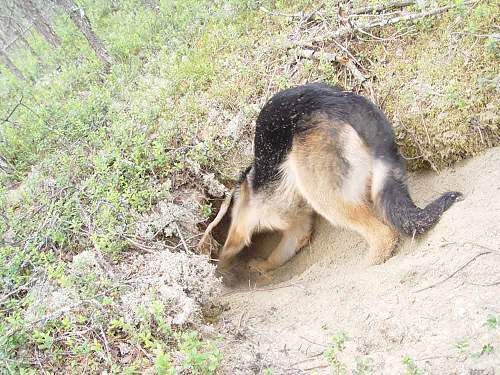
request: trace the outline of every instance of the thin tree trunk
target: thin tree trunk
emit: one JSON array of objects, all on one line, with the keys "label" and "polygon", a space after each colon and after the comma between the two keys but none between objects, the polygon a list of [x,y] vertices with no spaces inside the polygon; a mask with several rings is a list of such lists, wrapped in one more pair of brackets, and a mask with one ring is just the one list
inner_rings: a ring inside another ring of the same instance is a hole
[{"label": "thin tree trunk", "polygon": [[57,2],[68,14],[71,19],[83,34],[87,40],[99,59],[105,66],[108,71],[111,66],[113,61],[101,40],[96,35],[92,29],[90,21],[85,14],[83,9],[77,7],[73,0],[57,0]]},{"label": "thin tree trunk", "polygon": [[[12,9],[10,9],[12,15],[8,16],[4,16],[0,15],[0,19],[6,19],[8,22],[8,28],[14,31],[16,37],[15,41],[19,41],[36,59],[39,64],[43,66],[43,62],[40,56],[34,48],[30,44],[24,35],[31,27],[25,28],[19,23],[19,21],[14,18]],[[0,35],[0,42],[1,40],[5,47],[6,43],[7,44],[4,38]]]},{"label": "thin tree trunk", "polygon": [[13,74],[17,79],[25,81],[26,79],[22,72],[20,71],[12,61],[5,50],[3,49],[4,48],[0,49],[0,58],[5,65]]},{"label": "thin tree trunk", "polygon": [[0,42],[1,42],[3,46],[0,50],[0,56],[1,60],[10,71],[20,80],[26,80],[26,79],[22,73],[16,66],[10,58],[7,51],[6,46],[7,46],[6,41],[3,36],[3,35],[0,34]]},{"label": "thin tree trunk", "polygon": [[61,41],[52,28],[48,20],[44,16],[40,10],[36,7],[32,0],[24,0],[20,2],[23,6],[28,15],[33,17],[34,26],[37,31],[46,39],[49,44],[55,48],[59,48]]},{"label": "thin tree trunk", "polygon": [[[17,41],[23,46],[37,59],[38,63],[42,64],[42,62],[39,55],[38,54],[29,43],[22,33],[24,32],[20,27],[16,27],[15,32],[16,30],[16,36],[14,41],[9,43],[9,44],[13,44]],[[0,37],[0,42],[1,40],[5,47],[6,43],[7,44],[4,38]]]}]

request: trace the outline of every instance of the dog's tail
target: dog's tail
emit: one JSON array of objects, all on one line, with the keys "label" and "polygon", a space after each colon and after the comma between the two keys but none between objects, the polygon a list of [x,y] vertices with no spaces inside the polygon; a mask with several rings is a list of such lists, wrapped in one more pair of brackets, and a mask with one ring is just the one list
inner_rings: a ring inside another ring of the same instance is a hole
[{"label": "dog's tail", "polygon": [[385,219],[387,223],[391,225],[400,232],[410,236],[422,234],[427,231],[438,222],[442,214],[455,202],[463,195],[459,192],[446,192],[422,209],[416,206],[410,195],[406,184],[404,168],[400,163],[392,163],[379,159],[375,159],[373,166],[372,185],[371,195],[376,207]]}]

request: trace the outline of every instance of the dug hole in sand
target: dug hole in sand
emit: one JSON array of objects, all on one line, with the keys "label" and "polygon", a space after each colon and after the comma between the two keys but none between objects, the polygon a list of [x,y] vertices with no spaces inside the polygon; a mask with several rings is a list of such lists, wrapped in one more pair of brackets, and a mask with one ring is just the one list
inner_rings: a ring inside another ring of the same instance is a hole
[{"label": "dug hole in sand", "polygon": [[[363,268],[361,264],[367,250],[367,244],[355,233],[334,227],[318,217],[314,235],[310,243],[288,263],[265,277],[254,279],[245,271],[245,263],[252,257],[270,250],[276,239],[269,235],[257,237],[251,248],[243,252],[232,270],[221,298],[228,308],[222,315],[218,328],[225,333],[223,374],[458,374],[497,375],[500,368],[500,329],[498,321],[500,305],[500,148],[497,147],[440,173],[430,172],[410,176],[409,184],[412,195],[418,205],[423,206],[448,189],[464,192],[464,200],[453,205],[429,233],[415,240],[406,239],[399,245],[394,256],[382,265]],[[331,345],[333,337],[337,337],[337,345]],[[327,361],[327,352],[332,360]]]}]

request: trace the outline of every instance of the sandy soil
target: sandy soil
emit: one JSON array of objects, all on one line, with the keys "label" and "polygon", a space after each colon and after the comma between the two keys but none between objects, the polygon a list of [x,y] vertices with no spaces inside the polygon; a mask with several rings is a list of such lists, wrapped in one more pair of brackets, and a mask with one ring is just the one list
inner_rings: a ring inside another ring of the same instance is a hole
[{"label": "sandy soil", "polygon": [[[273,374],[321,374],[334,373],[323,353],[335,335],[344,334],[348,337],[343,351],[337,351],[337,359],[349,374],[500,374],[500,328],[491,328],[485,323],[490,316],[500,317],[500,148],[496,148],[438,174],[432,172],[411,176],[409,184],[415,201],[423,206],[444,190],[460,190],[466,197],[446,212],[436,227],[418,240],[405,239],[399,247],[395,256],[382,265],[364,268],[360,265],[367,247],[364,241],[352,232],[333,227],[318,217],[314,238],[309,245],[287,264],[265,277],[253,280],[244,270],[244,263],[251,257],[266,251],[276,239],[269,236],[261,236],[241,258],[228,282],[221,300],[229,306],[221,319],[219,328],[226,333],[223,374],[259,374],[271,367]],[[414,364],[413,373],[403,360],[407,355]],[[363,373],[361,363],[366,363],[368,368]]]}]

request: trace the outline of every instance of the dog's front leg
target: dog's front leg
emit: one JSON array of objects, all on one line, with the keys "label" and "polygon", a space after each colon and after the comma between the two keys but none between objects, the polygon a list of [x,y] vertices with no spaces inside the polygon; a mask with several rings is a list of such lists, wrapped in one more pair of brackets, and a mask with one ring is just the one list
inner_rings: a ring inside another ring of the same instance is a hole
[{"label": "dog's front leg", "polygon": [[272,252],[267,259],[254,259],[249,262],[250,269],[263,273],[274,269],[282,265],[292,258],[298,251],[308,243],[312,232],[312,215],[307,215],[297,220],[297,219],[285,230],[283,232],[282,238],[277,247]]}]

